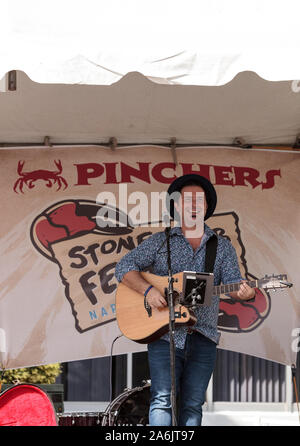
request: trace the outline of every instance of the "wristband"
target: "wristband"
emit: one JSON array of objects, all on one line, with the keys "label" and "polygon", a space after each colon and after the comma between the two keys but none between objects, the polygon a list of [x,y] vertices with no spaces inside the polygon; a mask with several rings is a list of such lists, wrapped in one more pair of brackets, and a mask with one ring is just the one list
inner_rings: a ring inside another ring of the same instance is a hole
[{"label": "wristband", "polygon": [[144,294],[144,296],[145,298],[152,287],[153,289],[153,285],[150,285],[146,290]]}]

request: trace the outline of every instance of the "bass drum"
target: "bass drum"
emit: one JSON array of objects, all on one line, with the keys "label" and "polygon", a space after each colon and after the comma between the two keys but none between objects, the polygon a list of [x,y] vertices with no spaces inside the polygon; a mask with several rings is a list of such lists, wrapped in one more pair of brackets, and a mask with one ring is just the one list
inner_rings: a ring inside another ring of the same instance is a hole
[{"label": "bass drum", "polygon": [[149,423],[149,419],[148,415],[150,402],[150,390],[151,384],[147,382],[144,386],[126,390],[112,401],[102,415],[102,426],[125,426],[146,425]]}]

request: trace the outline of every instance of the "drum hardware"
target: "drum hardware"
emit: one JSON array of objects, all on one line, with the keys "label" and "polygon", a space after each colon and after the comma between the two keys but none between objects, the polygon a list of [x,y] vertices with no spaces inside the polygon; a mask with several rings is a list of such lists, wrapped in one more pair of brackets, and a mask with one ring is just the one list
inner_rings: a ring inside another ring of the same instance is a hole
[{"label": "drum hardware", "polygon": [[122,426],[126,425],[130,426],[137,425],[147,425],[149,421],[148,416],[150,400],[150,382],[146,382],[146,384],[141,387],[137,387],[132,389],[127,389],[121,394],[116,397],[108,406],[103,414],[101,426]]},{"label": "drum hardware", "polygon": [[109,404],[104,412],[79,412],[61,413],[57,414],[58,422],[58,426],[124,426],[147,425],[149,421],[148,415],[150,402],[150,392],[151,380],[142,380],[142,387],[136,387],[132,389],[125,388],[123,392],[119,395]]}]

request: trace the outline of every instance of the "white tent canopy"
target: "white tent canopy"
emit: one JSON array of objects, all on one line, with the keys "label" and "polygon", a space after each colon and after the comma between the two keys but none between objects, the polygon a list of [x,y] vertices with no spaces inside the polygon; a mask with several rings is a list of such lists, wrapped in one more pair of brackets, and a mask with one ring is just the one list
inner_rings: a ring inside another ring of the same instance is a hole
[{"label": "white tent canopy", "polygon": [[0,94],[0,144],[43,144],[45,136],[49,136],[51,144],[95,144],[107,143],[111,137],[115,137],[119,144],[141,143],[162,144],[169,144],[172,137],[176,138],[176,144],[225,144],[232,145],[236,137],[243,138],[246,144],[275,144],[294,145],[300,130],[300,94],[290,81],[271,82],[262,79],[254,72],[244,72],[239,74],[229,83],[219,86],[198,86],[162,85],[151,81],[139,73],[130,73],[114,84],[106,86],[43,84],[33,82],[22,72],[17,72],[17,90]]},{"label": "white tent canopy", "polygon": [[299,50],[300,46],[299,23],[300,3],[296,0],[228,0],[224,1],[174,0],[154,1],[138,0],[45,0],[15,0],[13,6],[8,2],[1,2],[1,20],[0,79],[10,70],[24,71],[33,81],[43,83],[57,83],[109,85],[119,80],[128,73],[135,71],[159,82],[192,85],[221,85],[231,81],[240,71],[253,71],[266,80],[297,80],[300,76]]}]

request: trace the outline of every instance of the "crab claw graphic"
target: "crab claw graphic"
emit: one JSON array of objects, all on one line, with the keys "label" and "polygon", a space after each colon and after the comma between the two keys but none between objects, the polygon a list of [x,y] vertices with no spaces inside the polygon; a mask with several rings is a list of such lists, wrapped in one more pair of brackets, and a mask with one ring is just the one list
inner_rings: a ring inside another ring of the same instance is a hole
[{"label": "crab claw graphic", "polygon": [[260,290],[256,288],[256,296],[254,302],[241,301],[237,301],[233,299],[220,299],[219,311],[218,328],[223,331],[232,332],[248,332],[258,327],[268,315],[270,307],[269,301],[269,297]]}]

